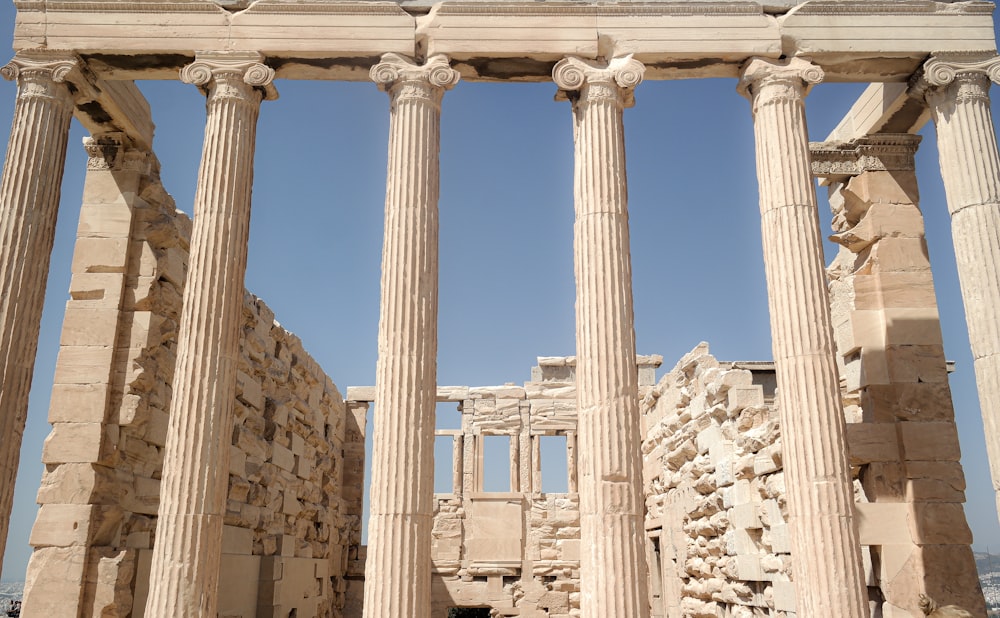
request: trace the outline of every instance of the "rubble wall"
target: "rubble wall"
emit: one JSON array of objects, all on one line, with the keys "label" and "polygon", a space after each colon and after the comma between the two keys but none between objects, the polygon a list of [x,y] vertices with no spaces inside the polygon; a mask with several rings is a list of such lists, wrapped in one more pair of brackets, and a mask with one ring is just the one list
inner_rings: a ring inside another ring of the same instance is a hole
[{"label": "rubble wall", "polygon": [[[46,468],[38,497],[41,507],[30,540],[35,549],[28,567],[24,604],[25,615],[142,616],[159,500],[160,480],[191,225],[159,184],[154,161],[138,157],[141,163],[124,169],[93,160],[87,178],[49,419],[53,426],[42,453]],[[340,393],[294,335],[282,329],[264,303],[250,294],[245,295],[230,467],[230,488],[225,520],[220,615],[249,617],[258,615],[339,616],[342,604],[346,533],[341,498],[346,412]]]},{"label": "rubble wall", "polygon": [[765,401],[764,389],[753,381],[752,372],[717,362],[704,343],[682,359],[643,400],[645,435],[643,447],[647,513],[646,526],[650,544],[650,564],[654,617],[769,616],[782,617],[794,614],[794,597],[777,409]]}]

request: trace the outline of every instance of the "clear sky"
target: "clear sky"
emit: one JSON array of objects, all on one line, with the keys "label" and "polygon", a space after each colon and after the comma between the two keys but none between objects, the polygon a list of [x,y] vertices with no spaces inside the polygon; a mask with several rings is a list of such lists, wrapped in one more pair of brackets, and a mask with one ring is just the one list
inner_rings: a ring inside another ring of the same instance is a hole
[{"label": "clear sky", "polygon": [[[441,158],[439,384],[484,385],[526,381],[537,356],[574,354],[574,287],[572,267],[572,129],[569,103],[554,103],[555,85],[459,83],[443,100]],[[750,104],[736,93],[734,79],[642,83],[636,91],[636,106],[625,113],[638,353],[664,355],[664,372],[702,340],[721,361],[771,359]],[[374,384],[389,98],[370,83],[276,81],[279,100],[263,103],[258,130],[247,287],[273,307],[280,323],[297,334],[339,387]],[[987,465],[983,433],[933,133],[929,125],[918,158],[918,170],[947,356],[958,364],[951,381],[968,485],[966,511],[979,550],[1000,549],[1000,530]],[[27,542],[36,511],[35,494],[42,472],[40,449],[49,428],[46,419],[86,161],[80,142],[86,132],[74,122],[70,138],[57,233],[11,527],[2,576],[5,581],[22,581],[30,549]],[[157,130],[154,148],[162,164],[162,180],[182,211],[191,212],[204,125],[204,97],[192,86],[173,81],[140,84],[152,104]],[[864,84],[820,84],[807,99],[811,140],[823,140],[851,105]],[[0,81],[0,126],[9,127],[15,96],[14,84]],[[0,28],[9,42],[15,13],[9,1],[0,3]],[[829,234],[829,211],[821,188],[820,220]]]}]

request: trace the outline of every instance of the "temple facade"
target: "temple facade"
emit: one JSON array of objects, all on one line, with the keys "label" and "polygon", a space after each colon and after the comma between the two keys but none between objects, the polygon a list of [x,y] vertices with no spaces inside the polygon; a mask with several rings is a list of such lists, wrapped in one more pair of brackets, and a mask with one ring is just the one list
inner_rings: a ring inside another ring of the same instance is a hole
[{"label": "temple facade", "polygon": [[[17,83],[17,100],[0,189],[0,548],[5,546],[71,118],[89,130],[87,176],[52,400],[24,606],[25,616],[336,616],[428,618],[458,611],[525,617],[784,616],[862,618],[918,615],[921,593],[985,617],[963,507],[965,488],[913,163],[920,127],[934,121],[993,476],[1000,483],[1000,167],[988,90],[1000,75],[990,2],[815,0],[808,1],[472,2],[117,0],[18,1],[13,57],[1,74]],[[441,100],[465,81],[549,81],[574,125],[576,356],[542,359],[524,386],[442,387],[437,382],[438,212]],[[623,117],[648,80],[735,77],[753,123],[774,364],[720,362],[700,345],[657,382],[658,358],[636,355]],[[244,289],[256,128],[260,105],[278,105],[275,79],[373,81],[390,99],[390,121],[377,367],[374,386],[341,391],[263,303]],[[205,93],[208,115],[192,220],[178,214],[159,177],[150,107],[135,85],[137,79],[180,79]],[[809,90],[823,80],[871,84],[826,142],[809,143],[805,114]],[[566,442],[567,491],[542,492],[539,445],[546,436]],[[483,445],[489,437],[506,439],[510,453],[509,492],[484,491]],[[815,180],[830,192],[839,256],[828,266],[823,258]],[[439,437],[452,439],[453,492],[434,494],[434,445]],[[360,545],[364,436],[373,438],[368,543]],[[459,406],[462,429],[437,429],[440,402]],[[372,427],[364,419],[370,402],[378,407]]]}]

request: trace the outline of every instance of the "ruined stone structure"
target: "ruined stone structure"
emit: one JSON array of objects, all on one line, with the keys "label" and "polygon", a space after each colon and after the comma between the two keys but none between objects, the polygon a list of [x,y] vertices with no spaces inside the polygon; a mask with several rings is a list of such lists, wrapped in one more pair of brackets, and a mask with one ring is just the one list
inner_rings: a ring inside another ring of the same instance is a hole
[{"label": "ruined stone structure", "polygon": [[[429,617],[459,606],[529,617],[780,616],[914,616],[921,593],[984,616],[963,511],[964,485],[912,160],[917,130],[931,118],[935,123],[994,478],[1000,483],[1000,308],[1000,162],[987,91],[1000,77],[990,3],[918,0],[686,1],[537,3],[501,0],[428,4],[353,0],[18,2],[14,59],[1,70],[19,89],[0,191],[0,549],[5,543],[70,119],[75,116],[90,132],[88,171],[55,383],[24,615]],[[440,388],[436,377],[438,162],[441,99],[462,80],[551,81],[573,117],[577,356],[543,360],[525,387]],[[655,359],[636,356],[622,118],[647,79],[735,77],[753,115],[774,368],[716,361],[700,346],[654,386]],[[374,388],[341,392],[243,284],[257,116],[261,105],[276,98],[275,79],[373,80],[391,98],[378,363]],[[208,114],[193,222],[178,214],[159,180],[150,110],[133,79],[182,79],[206,94]],[[827,142],[809,144],[804,111],[809,88],[823,80],[873,82]],[[462,430],[453,430],[453,493],[433,495],[434,412],[439,401],[461,402]],[[538,442],[549,434],[564,436],[570,471],[565,495],[540,491]],[[482,440],[503,435],[511,442],[510,492],[483,492]],[[814,178],[830,190],[840,254],[827,272],[823,259]],[[370,431],[374,441],[369,547],[360,547],[363,438]],[[375,426],[366,428],[365,408],[376,401]]]}]

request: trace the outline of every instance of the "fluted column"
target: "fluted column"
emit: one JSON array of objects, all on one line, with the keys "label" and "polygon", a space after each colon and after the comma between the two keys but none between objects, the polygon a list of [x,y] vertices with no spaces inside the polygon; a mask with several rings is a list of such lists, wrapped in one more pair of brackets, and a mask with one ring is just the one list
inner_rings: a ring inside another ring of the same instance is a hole
[{"label": "fluted column", "polygon": [[923,78],[915,84],[918,92],[924,91],[936,126],[940,165],[952,224],[953,242],[973,359],[993,483],[1000,507],[1000,279],[997,274],[1000,270],[1000,159],[990,105],[989,90],[992,81],[1000,83],[1000,57],[974,59],[942,56],[930,59],[924,66]]},{"label": "fluted column", "polygon": [[440,107],[443,94],[460,79],[444,56],[433,56],[420,66],[397,54],[387,54],[371,70],[371,79],[390,96],[390,127],[384,229],[369,528],[363,613],[366,618],[427,618],[430,614],[431,533],[433,486],[433,451],[435,422],[438,290],[438,226]]},{"label": "fluted column", "polygon": [[51,55],[22,53],[0,70],[4,78],[17,81],[18,88],[13,120],[0,186],[0,563],[4,553],[37,346],[49,264],[53,244],[70,120],[74,104],[64,79],[77,65],[75,60]]},{"label": "fluted column", "polygon": [[785,475],[798,615],[803,618],[863,618],[868,612],[852,486],[846,450],[844,417],[834,352],[828,296],[803,101],[809,87],[823,79],[822,69],[800,58],[783,61],[754,58],[744,67],[740,91],[751,100],[754,122],[764,258],[768,292],[773,352],[776,368]]},{"label": "fluted column", "polygon": [[642,79],[645,66],[628,56],[602,63],[567,57],[554,66],[553,78],[562,95],[572,101],[575,122],[574,227],[574,255],[576,286],[577,387],[581,526],[581,611],[584,618],[630,617],[641,618],[649,615],[643,520],[643,494],[640,455],[640,427],[629,236],[623,121],[623,109],[633,104],[632,90]]},{"label": "fluted column", "polygon": [[207,94],[207,121],[196,195],[188,272],[185,285],[167,439],[165,449],[159,507],[146,616],[155,618],[216,617],[223,520],[226,503],[237,360],[246,264],[256,123],[262,97],[274,98],[272,69],[259,63],[260,57],[253,53],[203,54],[181,71],[181,80],[201,87]]}]

